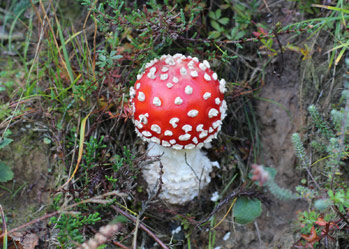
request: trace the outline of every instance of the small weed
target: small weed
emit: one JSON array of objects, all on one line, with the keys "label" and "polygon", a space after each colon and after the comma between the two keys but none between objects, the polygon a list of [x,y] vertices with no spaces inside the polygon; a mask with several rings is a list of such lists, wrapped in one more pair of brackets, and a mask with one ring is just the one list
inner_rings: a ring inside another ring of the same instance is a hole
[{"label": "small weed", "polygon": [[57,238],[63,249],[64,248],[68,248],[75,245],[76,247],[77,243],[81,244],[85,239],[83,235],[81,234],[81,230],[84,226],[89,225],[94,225],[97,221],[101,220],[98,213],[89,214],[88,216],[84,216],[78,213],[74,214],[62,214],[59,218],[53,217],[50,220],[50,224],[55,226],[58,231]]},{"label": "small weed", "polygon": [[[232,41],[236,41],[241,39],[250,33],[249,29],[253,26],[252,19],[252,15],[257,12],[254,11],[258,8],[256,1],[251,1],[247,3],[239,1],[232,2],[225,0],[215,11],[211,10],[208,14],[209,19],[210,17],[210,23],[214,30],[209,32],[208,39],[212,39],[216,40],[227,39]],[[231,12],[235,14],[232,18],[222,15],[222,10],[227,12]],[[241,45],[237,43],[237,46],[241,47]],[[234,25],[227,25],[231,23]]]},{"label": "small weed", "polygon": [[100,159],[102,149],[106,148],[106,146],[103,142],[104,136],[101,136],[100,140],[91,136],[89,141],[84,143],[86,144],[85,148],[86,152],[84,153],[83,160],[84,161],[81,165],[81,166],[83,170],[88,170],[94,168]]},{"label": "small weed", "polygon": [[[6,182],[12,180],[14,176],[14,174],[10,167],[0,160],[0,183]],[[8,137],[13,133],[9,130],[5,131],[7,132],[4,132],[3,136],[0,137],[0,150],[7,146],[14,140]]]}]

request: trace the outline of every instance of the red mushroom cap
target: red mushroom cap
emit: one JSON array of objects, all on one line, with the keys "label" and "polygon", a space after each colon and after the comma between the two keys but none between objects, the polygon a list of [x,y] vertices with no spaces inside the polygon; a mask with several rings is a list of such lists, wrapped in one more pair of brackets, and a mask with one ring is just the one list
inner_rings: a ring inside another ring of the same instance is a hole
[{"label": "red mushroom cap", "polygon": [[209,64],[205,59],[201,64],[198,58],[177,54],[173,56],[169,55],[164,55],[159,59],[155,59],[145,65],[145,69],[143,73],[139,74],[135,83],[135,87],[130,90],[132,109],[133,107],[133,120],[136,127],[136,133],[146,141],[156,143],[166,147],[171,147],[174,149],[192,149],[196,147],[202,147],[204,143],[209,142],[216,137],[221,127],[222,121],[225,117],[226,103],[224,100],[225,84],[225,79],[218,81],[217,74],[212,71]]}]

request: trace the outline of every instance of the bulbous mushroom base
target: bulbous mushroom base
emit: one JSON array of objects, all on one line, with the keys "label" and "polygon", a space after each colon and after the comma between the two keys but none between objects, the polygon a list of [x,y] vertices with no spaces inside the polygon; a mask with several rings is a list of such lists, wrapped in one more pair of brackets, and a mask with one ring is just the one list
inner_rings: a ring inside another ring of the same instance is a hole
[{"label": "bulbous mushroom base", "polygon": [[[148,157],[154,157],[159,156],[160,160],[148,165],[143,168],[143,175],[148,184],[148,193],[156,193],[160,187],[159,182],[160,178],[162,180],[161,189],[159,196],[162,199],[171,204],[183,204],[195,198],[204,187],[207,186],[211,179],[209,175],[213,166],[217,165],[217,162],[211,162],[201,150],[197,148],[189,150],[176,150],[164,147],[153,143],[149,143],[148,148]],[[159,175],[162,170],[161,176]]]}]

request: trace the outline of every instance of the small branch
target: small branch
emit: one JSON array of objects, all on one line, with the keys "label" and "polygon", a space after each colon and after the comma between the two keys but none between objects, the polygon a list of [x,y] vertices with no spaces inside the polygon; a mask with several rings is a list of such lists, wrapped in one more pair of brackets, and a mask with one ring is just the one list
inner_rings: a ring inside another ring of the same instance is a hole
[{"label": "small branch", "polygon": [[119,242],[115,241],[113,241],[113,244],[123,249],[129,249],[129,248]]},{"label": "small branch", "polygon": [[0,213],[2,221],[3,233],[5,238],[3,240],[3,245],[5,249],[7,246],[7,228],[5,216],[3,210],[1,203],[0,205]]},{"label": "small branch", "polygon": [[[169,249],[157,236],[146,227],[143,223],[139,221],[139,227],[147,233],[164,249]],[[113,205],[111,206],[116,212],[120,213],[127,218],[135,223],[137,223],[137,218],[136,218],[124,211],[117,207]]]},{"label": "small branch", "polygon": [[195,171],[189,163],[188,164],[187,158],[187,154],[186,151],[184,157],[185,155],[185,161],[186,165],[190,168],[199,182],[199,187],[200,185],[200,179],[196,172]]},{"label": "small branch", "polygon": [[347,225],[349,225],[349,221],[348,220],[345,216],[345,215],[342,214],[336,205],[333,205],[333,207],[336,213],[344,220]]}]

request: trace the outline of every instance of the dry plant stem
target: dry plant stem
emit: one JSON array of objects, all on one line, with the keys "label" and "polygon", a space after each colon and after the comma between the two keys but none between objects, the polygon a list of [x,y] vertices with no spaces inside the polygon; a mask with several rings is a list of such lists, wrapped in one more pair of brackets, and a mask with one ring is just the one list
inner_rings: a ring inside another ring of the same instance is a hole
[{"label": "dry plant stem", "polygon": [[336,205],[333,205],[333,208],[338,215],[344,220],[347,225],[349,225],[349,221],[348,220],[345,216],[345,215],[342,214]]},{"label": "dry plant stem", "polygon": [[263,0],[264,3],[266,8],[271,15],[272,13],[270,9],[266,0]]},{"label": "dry plant stem", "polygon": [[305,167],[305,168],[308,174],[314,183],[316,187],[320,190],[321,190],[321,188],[313,176],[308,166]]},{"label": "dry plant stem", "polygon": [[[95,25],[94,32],[94,38],[93,42],[94,46],[94,50],[93,55],[94,55],[92,65],[93,80],[96,80],[95,73],[95,68],[96,50],[96,41],[97,25],[95,15],[95,13],[93,13],[94,17],[94,27]],[[86,16],[83,26],[85,42],[86,41],[88,40],[86,34],[86,28],[87,22],[90,16],[92,10],[89,10],[89,11]],[[87,46],[88,57],[90,58],[91,53],[90,52],[89,46]],[[98,0],[95,0],[93,6],[94,8]],[[86,63],[87,65],[88,68],[88,59]]]},{"label": "dry plant stem", "polygon": [[[164,249],[169,249],[155,234],[148,229],[145,225],[140,222],[139,223],[139,227],[145,231],[147,233]],[[136,223],[137,221],[137,219],[126,212],[117,207],[113,205],[111,207],[116,211],[124,216],[130,220]]]},{"label": "dry plant stem", "polygon": [[199,226],[209,221],[210,218],[214,215],[225,205],[232,199],[239,195],[240,190],[231,193],[228,197],[221,201],[207,217],[203,220],[199,222],[197,226]]},{"label": "dry plant stem", "polygon": [[257,235],[259,243],[260,247],[262,243],[262,241],[260,231],[257,221],[254,221],[254,223],[256,230]]},{"label": "dry plant stem", "polygon": [[33,2],[33,0],[30,0],[31,6],[34,10],[38,19],[39,19],[39,21],[42,27],[44,26],[43,21],[40,15],[38,10]]},{"label": "dry plant stem", "polygon": [[140,222],[140,215],[138,215],[136,219],[136,224],[134,233],[132,245],[133,249],[137,249],[137,240],[138,230]]},{"label": "dry plant stem", "polygon": [[50,20],[45,9],[43,4],[41,0],[40,1],[40,6],[44,14],[44,17],[47,21],[49,28],[53,37],[53,40],[56,46],[58,52],[59,58],[60,56],[61,61],[65,67],[66,69],[66,64],[65,64],[61,53],[59,47],[55,34],[55,33],[50,22]]},{"label": "dry plant stem", "polygon": [[119,242],[115,241],[112,242],[112,243],[117,246],[124,249],[129,249],[129,247],[127,247]]},{"label": "dry plant stem", "polygon": [[337,73],[337,66],[336,63],[333,67],[333,71],[331,79],[331,83],[330,87],[329,92],[324,103],[324,105],[327,110],[331,108],[330,101],[332,95],[333,89],[335,82],[336,77],[335,77]]},{"label": "dry plant stem", "polygon": [[[0,213],[2,221],[2,229],[4,234],[5,240],[3,241],[7,241],[7,228],[5,216],[3,210],[1,203],[0,205]],[[6,245],[6,243],[3,244]]]}]

